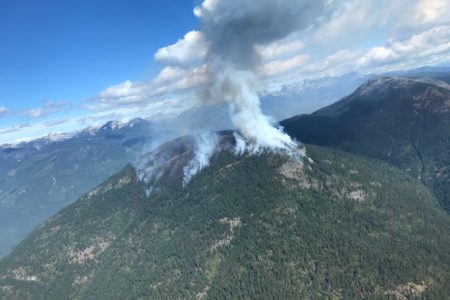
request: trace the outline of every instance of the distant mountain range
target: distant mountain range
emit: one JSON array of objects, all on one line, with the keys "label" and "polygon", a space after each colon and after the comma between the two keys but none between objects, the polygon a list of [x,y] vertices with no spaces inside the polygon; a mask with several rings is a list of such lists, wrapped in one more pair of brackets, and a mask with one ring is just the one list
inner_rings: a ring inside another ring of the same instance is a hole
[{"label": "distant mountain range", "polygon": [[85,193],[99,184],[142,153],[147,142],[158,135],[152,131],[149,123],[143,120],[138,119],[128,123],[110,122],[99,128],[91,128],[72,135],[52,135],[29,142],[16,145],[3,145],[0,149],[0,256],[4,255],[38,225]]},{"label": "distant mountain range", "polygon": [[[179,138],[159,147],[150,154],[141,157],[142,168],[152,170],[157,175],[140,181],[142,171],[130,165],[58,213],[36,229],[5,258],[0,261],[0,298],[13,299],[139,299],[224,299],[228,298],[273,299],[446,299],[450,293],[450,218],[449,214],[450,158],[450,92],[446,75],[438,76],[383,77],[369,80],[349,96],[310,115],[303,115],[280,122],[287,133],[307,144],[306,151],[301,146],[298,151],[307,155],[300,161],[284,154],[236,155],[233,132],[220,132],[219,150],[212,158],[211,164],[183,187],[184,168],[193,157],[195,148],[192,137]],[[99,141],[113,140],[138,145],[145,138],[134,131],[135,138],[99,135]]]}]

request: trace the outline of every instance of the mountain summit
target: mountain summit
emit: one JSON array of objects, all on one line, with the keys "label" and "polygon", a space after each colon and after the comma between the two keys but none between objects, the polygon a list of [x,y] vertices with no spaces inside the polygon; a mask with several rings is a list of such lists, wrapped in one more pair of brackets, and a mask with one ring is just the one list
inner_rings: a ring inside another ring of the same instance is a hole
[{"label": "mountain summit", "polygon": [[431,189],[439,201],[443,209],[450,213],[450,90],[445,87],[445,82],[435,79],[378,78],[369,81],[356,90],[353,94],[332,105],[318,111],[311,115],[298,116],[282,122],[285,129],[290,135],[299,138],[304,142],[335,147],[354,153],[384,160],[399,167],[421,181]]}]

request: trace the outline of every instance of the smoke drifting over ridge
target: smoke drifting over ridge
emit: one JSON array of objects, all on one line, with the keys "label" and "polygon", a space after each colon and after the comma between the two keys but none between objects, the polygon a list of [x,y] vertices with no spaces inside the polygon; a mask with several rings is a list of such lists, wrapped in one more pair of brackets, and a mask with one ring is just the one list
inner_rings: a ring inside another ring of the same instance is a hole
[{"label": "smoke drifting over ridge", "polygon": [[189,182],[193,176],[209,165],[210,160],[216,150],[217,145],[219,141],[217,135],[213,133],[204,132],[199,134],[195,137],[196,139],[196,145],[195,156],[193,160],[183,169],[184,175],[183,181],[183,185],[186,186]]},{"label": "smoke drifting over ridge", "polygon": [[194,13],[201,21],[201,30],[208,46],[206,62],[209,83],[201,96],[203,101],[208,102],[226,101],[230,102],[230,116],[233,123],[254,148],[288,149],[296,146],[290,137],[279,129],[273,127],[270,118],[264,115],[261,109],[260,100],[256,92],[258,82],[255,72],[260,62],[257,46],[262,46],[276,41],[285,37],[294,32],[302,31],[314,25],[326,12],[330,8],[332,1],[322,0],[315,1],[301,0],[242,0],[238,1],[220,0],[205,0],[202,5],[195,8]]},{"label": "smoke drifting over ridge", "polygon": [[[204,0],[202,4],[194,9],[194,13],[200,20],[200,30],[190,32],[175,44],[159,49],[154,58],[167,66],[161,73],[160,80],[175,74],[201,74],[199,80],[202,84],[197,93],[198,98],[193,98],[204,104],[226,102],[230,104],[229,113],[231,122],[239,131],[232,134],[234,151],[236,155],[259,153],[264,148],[272,151],[283,150],[297,158],[296,143],[282,129],[273,126],[273,121],[263,113],[258,92],[259,83],[257,72],[261,65],[260,48],[284,38],[293,33],[297,33],[312,27],[323,19],[326,14],[331,11],[331,3],[336,0],[243,0],[236,1],[226,0]],[[178,159],[163,153],[172,151],[163,147],[155,152],[140,171],[140,177],[149,184],[157,182],[164,172],[164,166],[189,161],[182,169],[184,187],[188,184],[193,176],[209,165],[210,160],[215,152],[225,149],[230,150],[230,144],[224,148],[223,141],[218,135],[210,133],[202,133],[195,135],[188,149],[179,149],[182,154],[175,155]]]}]

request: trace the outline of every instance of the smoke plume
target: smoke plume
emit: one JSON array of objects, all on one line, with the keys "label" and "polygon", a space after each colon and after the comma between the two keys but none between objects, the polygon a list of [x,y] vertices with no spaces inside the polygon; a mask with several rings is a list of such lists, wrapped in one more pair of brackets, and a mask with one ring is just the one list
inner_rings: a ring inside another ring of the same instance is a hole
[{"label": "smoke plume", "polygon": [[209,165],[210,159],[213,155],[215,151],[218,144],[218,138],[216,134],[211,132],[204,132],[196,135],[196,144],[195,155],[188,165],[184,168],[184,172],[183,185],[186,186],[189,182],[193,176]]},{"label": "smoke plume", "polygon": [[[191,32],[175,44],[161,49],[155,55],[155,59],[174,68],[166,68],[161,77],[165,79],[181,73],[181,68],[185,68],[184,73],[201,73],[201,81],[203,88],[199,93],[201,104],[228,102],[230,119],[239,132],[234,134],[235,154],[256,153],[266,148],[273,151],[286,150],[294,155],[297,144],[280,128],[274,127],[271,119],[263,113],[258,95],[259,83],[257,73],[261,63],[258,50],[291,34],[300,32],[314,26],[325,16],[334,0],[204,0],[201,5],[195,8],[194,12],[200,21],[200,30]],[[195,137],[194,155],[187,164],[183,166],[183,184],[187,185],[191,178],[209,164],[210,159],[218,148],[219,139],[217,135],[203,132]],[[161,166],[175,163],[171,156],[160,150],[142,170],[142,177],[149,183],[156,181],[163,175]],[[197,65],[202,59],[202,66]],[[191,84],[183,83],[188,88]]]},{"label": "smoke plume", "polygon": [[242,0],[238,1],[222,0],[204,0],[201,6],[196,7],[194,12],[201,22],[201,29],[208,47],[206,58],[209,82],[202,96],[203,101],[210,102],[226,101],[230,102],[230,113],[233,124],[237,127],[244,138],[252,144],[254,148],[289,149],[296,145],[281,129],[272,127],[272,120],[263,114],[257,92],[258,82],[255,72],[261,61],[257,50],[257,46],[263,46],[283,38],[294,32],[302,31],[314,25],[320,18],[331,4],[332,0]]}]

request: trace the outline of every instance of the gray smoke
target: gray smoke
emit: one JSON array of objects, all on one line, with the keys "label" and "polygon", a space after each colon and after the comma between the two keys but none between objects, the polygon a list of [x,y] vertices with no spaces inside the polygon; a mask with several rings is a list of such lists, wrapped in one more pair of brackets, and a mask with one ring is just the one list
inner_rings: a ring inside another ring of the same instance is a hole
[{"label": "gray smoke", "polygon": [[[195,8],[194,13],[200,20],[202,30],[188,33],[184,39],[171,46],[160,49],[154,57],[159,61],[176,65],[183,65],[193,59],[198,48],[199,56],[204,56],[207,76],[206,87],[199,93],[202,101],[208,103],[216,103],[227,101],[230,105],[230,119],[239,132],[234,134],[236,155],[251,154],[267,149],[274,151],[285,150],[295,156],[298,151],[293,151],[297,145],[282,129],[273,126],[274,121],[263,113],[257,92],[260,84],[256,74],[261,62],[257,49],[286,37],[292,33],[306,30],[321,21],[328,13],[334,0],[204,0],[200,6]],[[192,177],[208,165],[218,146],[218,137],[214,134],[204,133],[196,136],[194,157],[183,169],[183,185],[188,184]],[[142,170],[143,178],[158,180],[162,173],[158,172],[167,161],[164,155],[156,158]]]},{"label": "gray smoke", "polygon": [[201,22],[201,28],[208,46],[207,60],[208,72],[210,82],[203,94],[204,101],[229,101],[231,105],[231,120],[245,138],[255,148],[290,149],[296,146],[290,137],[278,129],[272,126],[272,120],[263,114],[257,93],[258,81],[255,75],[255,71],[261,62],[256,47],[263,46],[283,38],[294,32],[302,31],[319,22],[331,5],[332,0],[241,0],[237,1],[223,0],[204,0],[201,6],[195,8],[194,12]]},{"label": "gray smoke", "polygon": [[196,174],[209,165],[210,159],[215,152],[218,144],[218,136],[213,132],[204,132],[198,134],[194,137],[196,138],[195,144],[196,143],[195,155],[188,165],[184,168],[184,172],[183,185],[186,186],[192,178]]},{"label": "gray smoke", "polygon": [[281,39],[294,32],[306,29],[317,23],[319,17],[323,17],[327,10],[331,5],[331,1],[321,0],[241,0],[237,1],[223,0],[205,0],[202,5],[194,10],[195,15],[201,19],[201,29],[209,44],[209,51],[210,59],[219,58],[226,63],[231,63],[236,69],[245,70],[253,69],[259,62],[259,57],[255,49],[255,45],[265,45]]}]

